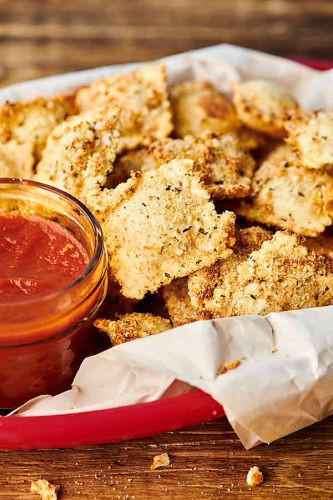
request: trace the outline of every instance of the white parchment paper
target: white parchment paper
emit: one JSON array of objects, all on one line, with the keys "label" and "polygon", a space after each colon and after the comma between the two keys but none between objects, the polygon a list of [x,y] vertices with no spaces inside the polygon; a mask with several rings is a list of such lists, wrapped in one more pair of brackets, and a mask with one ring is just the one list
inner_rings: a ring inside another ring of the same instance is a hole
[{"label": "white parchment paper", "polygon": [[[262,442],[270,442],[315,422],[333,413],[333,306],[308,310],[270,314],[266,317],[247,316],[198,322],[118,346],[86,359],[81,366],[70,391],[54,397],[42,396],[29,402],[18,410],[18,414],[24,416],[69,413],[115,407],[154,400],[187,391],[189,385],[202,389],[223,405],[228,419],[246,448],[250,448]],[[230,80],[262,78],[282,83],[292,91],[303,107],[310,109],[333,107],[333,71],[319,72],[290,61],[254,51],[228,45],[220,45],[163,59],[167,66],[170,83],[188,79],[210,79],[220,90],[228,92]],[[36,96],[62,93],[101,77],[115,74],[141,65],[137,64],[105,67],[22,83],[0,90],[0,101],[29,99]],[[220,366],[235,359],[242,359],[239,367],[219,375]]]}]

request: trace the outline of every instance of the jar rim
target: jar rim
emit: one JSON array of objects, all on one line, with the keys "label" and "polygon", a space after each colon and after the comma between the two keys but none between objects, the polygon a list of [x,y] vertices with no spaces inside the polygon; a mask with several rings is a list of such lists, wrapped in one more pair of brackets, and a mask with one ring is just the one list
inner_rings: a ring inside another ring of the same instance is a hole
[{"label": "jar rim", "polygon": [[50,192],[71,203],[83,214],[90,225],[92,230],[94,241],[94,248],[93,253],[86,268],[80,275],[67,285],[64,287],[48,293],[40,297],[30,297],[23,300],[11,301],[5,302],[6,307],[17,306],[38,303],[51,300],[59,295],[70,291],[89,277],[102,257],[105,250],[104,240],[102,230],[100,225],[93,213],[79,200],[70,194],[56,187],[35,181],[17,178],[8,178],[0,177],[0,185],[12,185],[32,187],[37,188],[45,192]]}]

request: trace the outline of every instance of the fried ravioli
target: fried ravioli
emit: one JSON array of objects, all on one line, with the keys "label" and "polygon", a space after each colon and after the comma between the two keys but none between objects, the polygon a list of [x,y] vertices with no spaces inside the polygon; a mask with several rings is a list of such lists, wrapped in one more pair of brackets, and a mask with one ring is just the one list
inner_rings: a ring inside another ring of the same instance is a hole
[{"label": "fried ravioli", "polygon": [[164,65],[152,65],[124,74],[118,75],[94,82],[89,85],[78,90],[76,96],[76,104],[81,111],[86,111],[102,106],[107,106],[111,107],[118,106],[122,109],[121,120],[121,135],[118,147],[118,152],[134,149],[139,146],[146,146],[153,140],[166,138],[172,132],[172,125],[170,103],[168,98],[166,78],[166,70]]},{"label": "fried ravioli", "polygon": [[119,136],[119,110],[104,107],[84,113],[70,118],[55,128],[48,138],[41,160],[37,166],[36,180],[53,185],[70,193],[92,208],[101,204],[99,199],[102,187],[106,185],[107,177],[111,171],[116,157],[117,143]]},{"label": "fried ravioli", "polygon": [[171,319],[173,326],[175,327],[194,322],[201,319],[207,319],[206,315],[200,315],[193,307],[188,292],[188,287],[187,278],[180,278],[173,281],[168,285],[161,288],[161,296],[165,303],[165,307]]},{"label": "fried ravioli", "polygon": [[242,261],[246,260],[253,251],[259,250],[263,242],[272,238],[272,233],[258,226],[254,226],[247,228],[236,230],[236,242],[233,248],[233,255],[223,262],[219,260],[213,265],[200,270],[190,276],[188,280],[188,292],[192,306],[197,313],[214,316],[215,312],[206,307],[206,303],[211,301],[216,290],[224,280],[224,276],[228,275],[230,280],[234,279],[236,283],[237,278],[236,271],[238,266]]},{"label": "fried ravioli", "polygon": [[187,135],[184,139],[167,139],[153,143],[149,148],[135,151],[123,156],[117,163],[111,177],[114,183],[124,182],[129,176],[131,171],[139,171],[144,172],[160,166],[179,156],[193,160],[204,175],[205,186],[213,198],[219,199],[232,198],[241,198],[250,195],[251,183],[255,163],[250,154],[242,149],[241,145],[235,136],[230,134],[219,137],[209,136],[203,138],[196,138]]},{"label": "fried ravioli", "polygon": [[298,104],[292,95],[283,87],[275,83],[263,80],[250,80],[242,82],[234,82],[232,87],[234,92],[233,97],[233,101],[239,118],[244,124],[253,129],[271,136],[275,138],[282,138],[285,134],[285,121],[292,115],[298,111]]},{"label": "fried ravioli", "polygon": [[175,136],[182,138],[188,135],[192,135],[196,137],[200,137],[208,133],[214,133],[218,135],[225,133],[236,132],[241,126],[232,104],[228,99],[224,96],[208,81],[185,81],[174,86],[171,90],[171,101],[174,120]]},{"label": "fried ravioli", "polygon": [[6,102],[0,106],[0,142],[5,142],[13,140],[20,144],[28,144],[32,146],[33,152],[37,162],[40,159],[42,151],[45,145],[47,138],[51,131],[67,117],[75,112],[75,108],[72,97],[60,96],[58,97],[47,98],[39,97],[31,101],[11,103],[12,102]]},{"label": "fried ravioli", "polygon": [[172,328],[170,321],[168,319],[146,313],[132,313],[121,316],[116,320],[110,320],[101,318],[94,321],[94,326],[98,329],[107,333],[110,338],[112,345],[118,345],[123,343],[163,332]]},{"label": "fried ravioli", "polygon": [[121,285],[123,295],[129,298],[142,299],[147,291],[154,292],[163,285],[170,283],[173,279],[186,276],[190,273],[215,262],[217,258],[226,258],[231,255],[234,242],[235,214],[226,211],[222,215],[217,214],[209,195],[203,184],[200,174],[195,168],[193,160],[179,159],[145,173],[136,173],[125,183],[119,185],[110,196],[109,205],[104,217],[103,229],[109,254],[111,272]]},{"label": "fried ravioli", "polygon": [[315,236],[324,231],[326,226],[332,225],[333,215],[333,179],[328,173],[303,168],[296,165],[295,156],[288,145],[281,145],[270,153],[255,173],[253,179],[252,198],[248,201],[241,202],[235,209],[238,215],[244,216],[247,220],[275,226],[292,231],[305,236]]},{"label": "fried ravioli", "polygon": [[299,114],[289,121],[286,126],[288,133],[288,141],[296,153],[299,162],[302,166],[313,169],[321,169],[326,166],[333,165],[333,111],[319,111]]},{"label": "fried ravioli", "polygon": [[[256,314],[263,315],[274,312],[323,306],[331,304],[333,299],[333,272],[332,265],[323,257],[317,255],[306,247],[301,237],[284,231],[279,231],[269,240],[263,242],[259,250],[255,250],[248,255],[237,259],[237,255],[233,262],[222,263],[220,269],[215,269],[214,273],[219,275],[219,279],[214,282],[215,287],[211,286],[211,274],[208,270],[200,271],[189,280],[189,292],[192,302],[196,301],[197,306],[209,312],[215,317],[226,317],[250,314]],[[202,289],[206,281],[207,289]]]}]

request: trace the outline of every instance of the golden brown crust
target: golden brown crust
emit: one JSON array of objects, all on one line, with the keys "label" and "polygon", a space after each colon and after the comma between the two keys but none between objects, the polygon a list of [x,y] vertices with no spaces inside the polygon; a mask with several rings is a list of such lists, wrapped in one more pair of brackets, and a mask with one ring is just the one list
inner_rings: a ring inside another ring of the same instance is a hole
[{"label": "golden brown crust", "polygon": [[328,173],[324,172],[301,168],[295,164],[295,156],[288,145],[281,145],[276,148],[263,162],[253,177],[252,198],[248,201],[241,202],[235,209],[238,214],[251,221],[275,226],[292,231],[305,236],[315,236],[324,231],[326,226],[332,225],[333,215],[333,178]]},{"label": "golden brown crust", "polygon": [[228,134],[220,137],[208,136],[204,138],[196,138],[187,135],[184,139],[167,139],[152,143],[149,148],[128,153],[119,159],[111,176],[114,185],[127,180],[132,170],[144,172],[159,167],[177,157],[187,158],[195,161],[204,178],[205,185],[211,196],[217,199],[234,198],[240,198],[250,195],[251,181],[254,169],[254,161],[250,154],[244,151],[235,135]]},{"label": "golden brown crust", "polygon": [[171,319],[173,326],[176,327],[203,319],[209,319],[207,315],[201,315],[193,308],[188,292],[187,278],[180,278],[171,282],[170,284],[163,287],[160,292],[165,304],[165,307]]},{"label": "golden brown crust", "polygon": [[299,113],[286,123],[286,127],[288,134],[288,141],[294,150],[301,166],[314,169],[321,169],[329,165],[333,165],[333,111],[316,111],[318,112]]},{"label": "golden brown crust", "polygon": [[40,496],[42,500],[57,500],[60,487],[59,485],[55,485],[44,479],[39,479],[41,480],[33,481],[31,483],[31,487],[30,489],[31,493],[35,494]]},{"label": "golden brown crust", "polygon": [[[229,267],[222,263],[222,267],[219,271],[220,280],[214,288],[210,286],[209,293],[198,295],[198,278],[189,278],[189,292],[193,305],[196,298],[196,305],[208,311],[215,317],[227,317],[248,314],[256,314],[263,315],[274,312],[323,306],[331,304],[333,300],[333,276],[332,267],[325,258],[318,256],[307,248],[299,236],[287,232],[279,231],[269,240],[262,243],[261,248],[237,260],[237,251],[236,257],[232,262],[228,261]],[[210,273],[206,269],[206,277]]]},{"label": "golden brown crust", "polygon": [[109,254],[111,271],[122,287],[122,292],[126,297],[141,299],[147,291],[154,292],[163,285],[170,283],[173,279],[184,276],[214,262],[218,258],[227,258],[232,252],[231,248],[234,242],[235,215],[229,211],[220,215],[216,213],[214,206],[209,200],[209,194],[204,187],[199,173],[194,167],[193,161],[184,159],[172,161],[158,169],[143,173],[136,173],[125,183],[119,185],[110,196],[109,205],[104,217],[103,229]]},{"label": "golden brown crust", "polygon": [[16,140],[10,140],[4,143],[0,143],[0,177],[11,177],[27,179],[32,179],[34,174],[34,165],[35,161],[33,151],[33,145],[30,143],[19,144]]},{"label": "golden brown crust", "polygon": [[262,483],[264,480],[263,474],[257,466],[254,466],[249,469],[246,480],[247,485],[251,487],[255,487]]},{"label": "golden brown crust", "polygon": [[36,180],[53,185],[70,193],[92,208],[100,207],[100,195],[102,187],[106,185],[107,175],[111,172],[116,155],[117,143],[119,136],[119,109],[100,108],[95,110],[69,118],[54,129],[48,138],[41,160],[37,166]]},{"label": "golden brown crust", "polygon": [[273,137],[280,138],[285,136],[285,123],[289,117],[298,111],[298,104],[291,94],[283,87],[275,83],[263,80],[250,80],[243,82],[234,82],[232,87],[234,92],[233,101],[239,118],[244,124],[253,129],[267,134]]},{"label": "golden brown crust", "polygon": [[226,133],[235,132],[241,128],[241,124],[236,114],[232,104],[208,81],[185,81],[174,86],[170,91],[174,122],[174,131],[176,136],[181,138],[187,135],[192,135],[196,137],[200,137],[208,133],[214,133],[218,135]]},{"label": "golden brown crust", "polygon": [[172,328],[170,321],[168,319],[146,313],[131,313],[119,317],[117,320],[112,320],[100,318],[94,321],[94,326],[109,335],[112,345],[118,345],[123,343],[163,332]]},{"label": "golden brown crust", "polygon": [[192,274],[188,280],[188,292],[192,306],[198,314],[214,317],[216,311],[213,312],[206,307],[206,302],[212,300],[216,289],[223,281],[225,275],[229,275],[230,279],[237,279],[236,272],[238,264],[244,261],[254,251],[260,249],[263,242],[272,238],[272,233],[260,227],[255,226],[242,229],[236,231],[236,242],[233,248],[233,255],[223,262],[219,260],[211,266],[202,269]]},{"label": "golden brown crust", "polygon": [[118,147],[118,152],[134,149],[140,145],[146,146],[155,139],[162,139],[168,136],[172,130],[171,112],[167,89],[166,76],[166,70],[164,65],[151,65],[138,70],[97,81],[78,90],[76,94],[76,104],[81,111],[86,111],[101,106],[118,106],[122,109],[121,118],[121,135]]},{"label": "golden brown crust", "polygon": [[61,96],[48,98],[39,97],[31,101],[11,103],[12,102],[6,102],[0,106],[0,142],[6,142],[12,140],[16,141],[20,144],[30,144],[37,162],[39,160],[48,136],[55,126],[62,122],[68,116],[76,112],[72,97]]},{"label": "golden brown crust", "polygon": [[170,465],[170,458],[168,454],[169,453],[163,453],[159,455],[157,455],[155,456],[151,465],[151,470],[155,470],[161,467],[165,467]]}]

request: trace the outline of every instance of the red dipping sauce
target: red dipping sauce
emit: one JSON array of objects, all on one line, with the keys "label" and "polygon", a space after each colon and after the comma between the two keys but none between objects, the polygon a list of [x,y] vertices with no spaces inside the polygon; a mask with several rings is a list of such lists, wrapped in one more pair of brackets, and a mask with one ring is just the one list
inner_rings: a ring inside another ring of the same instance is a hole
[{"label": "red dipping sauce", "polygon": [[4,303],[34,297],[36,298],[66,287],[84,272],[89,262],[88,254],[83,247],[69,231],[63,228],[58,224],[38,216],[28,217],[17,215],[0,215],[0,302]]},{"label": "red dipping sauce", "polygon": [[15,408],[33,397],[45,394],[54,395],[68,389],[83,359],[92,353],[92,323],[105,297],[107,285],[107,256],[100,226],[89,210],[76,199],[54,188],[30,181],[23,181],[12,179],[0,179],[0,409]]}]

